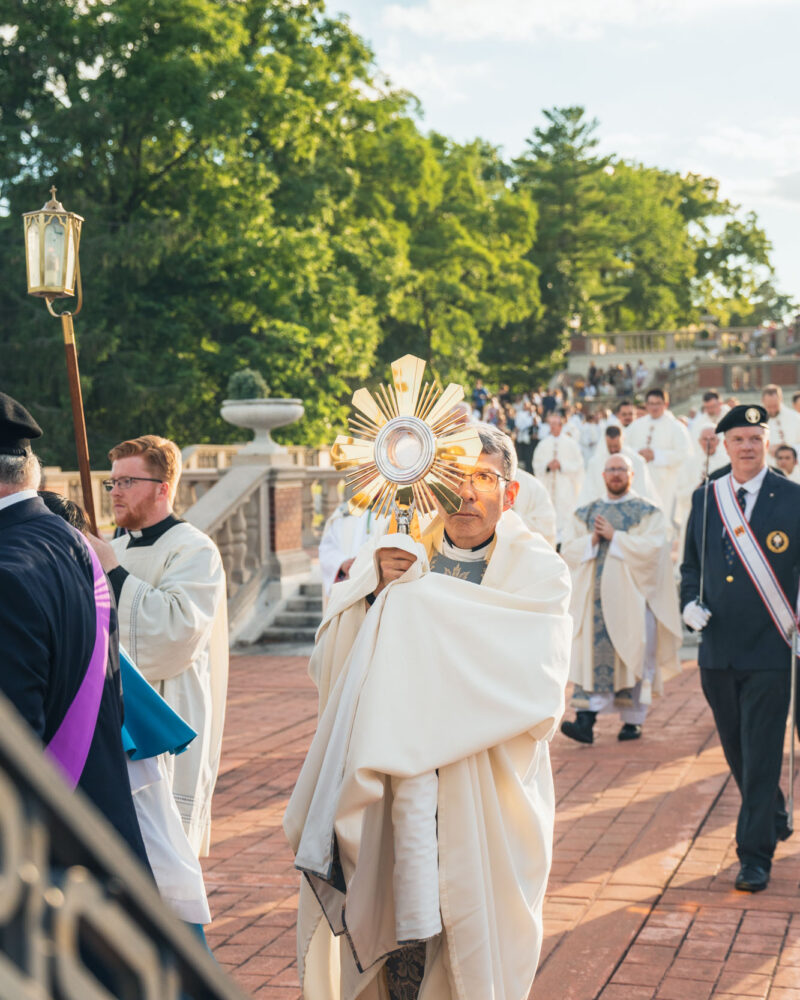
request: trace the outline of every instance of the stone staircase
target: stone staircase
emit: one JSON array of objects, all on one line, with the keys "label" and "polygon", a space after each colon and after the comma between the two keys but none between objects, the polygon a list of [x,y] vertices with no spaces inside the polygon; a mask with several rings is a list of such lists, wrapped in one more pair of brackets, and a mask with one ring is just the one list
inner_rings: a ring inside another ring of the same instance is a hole
[{"label": "stone staircase", "polygon": [[258,644],[271,644],[284,643],[313,645],[316,631],[321,621],[323,608],[321,584],[316,582],[302,583],[297,594],[287,599],[258,640]]}]

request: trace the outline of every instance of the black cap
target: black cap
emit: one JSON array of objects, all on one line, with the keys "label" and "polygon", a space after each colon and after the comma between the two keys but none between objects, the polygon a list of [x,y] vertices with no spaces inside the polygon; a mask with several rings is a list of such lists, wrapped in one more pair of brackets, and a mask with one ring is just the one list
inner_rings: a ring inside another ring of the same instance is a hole
[{"label": "black cap", "polygon": [[7,394],[0,392],[0,454],[24,456],[30,452],[30,440],[42,437],[42,431],[38,424],[26,409],[19,403]]},{"label": "black cap", "polygon": [[763,406],[755,404],[742,404],[734,407],[720,420],[715,429],[716,433],[723,433],[737,427],[752,427],[759,426],[768,428],[768,415],[766,410]]}]

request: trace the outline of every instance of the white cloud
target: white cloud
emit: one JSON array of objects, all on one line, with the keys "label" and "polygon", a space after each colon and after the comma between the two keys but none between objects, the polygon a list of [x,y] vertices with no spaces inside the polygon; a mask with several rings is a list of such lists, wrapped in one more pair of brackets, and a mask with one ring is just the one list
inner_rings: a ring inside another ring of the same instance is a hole
[{"label": "white cloud", "polygon": [[594,36],[609,28],[648,26],[693,20],[710,13],[728,17],[735,8],[759,9],[793,5],[796,0],[421,0],[415,3],[390,3],[382,17],[386,26],[407,30],[423,37],[461,41],[478,41],[492,39],[508,41],[532,41],[549,34],[567,35],[574,39]]},{"label": "white cloud", "polygon": [[489,65],[485,62],[463,62],[445,61],[429,53],[420,53],[409,59],[407,48],[391,43],[379,60],[381,71],[387,75],[394,85],[404,88],[419,96],[435,94],[438,101],[444,104],[457,104],[467,100],[470,84],[477,79],[484,79],[489,74]]}]

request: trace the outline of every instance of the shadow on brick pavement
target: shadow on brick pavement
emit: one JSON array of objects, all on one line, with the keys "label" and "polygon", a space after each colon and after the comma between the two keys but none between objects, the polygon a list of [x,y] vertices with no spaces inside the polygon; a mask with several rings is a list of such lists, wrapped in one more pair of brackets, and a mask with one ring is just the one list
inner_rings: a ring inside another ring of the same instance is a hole
[{"label": "shadow on brick pavement", "polygon": [[[769,890],[754,896],[732,890],[737,864],[733,838],[739,794],[729,776],[692,662],[655,703],[640,742],[618,743],[616,716],[599,718],[594,746],[575,745],[558,734],[552,744],[557,803],[553,867],[545,905],[545,942],[532,1000],[727,1000],[742,996],[781,1000],[800,1000],[800,856],[791,840],[779,846]],[[204,865],[214,921],[207,936],[218,960],[251,995],[269,1000],[296,1000],[300,996],[295,963],[295,924],[299,879],[280,825],[283,812],[315,727],[317,698],[306,672],[307,658],[294,656],[248,655],[233,657],[221,771],[215,795],[212,854]]]}]

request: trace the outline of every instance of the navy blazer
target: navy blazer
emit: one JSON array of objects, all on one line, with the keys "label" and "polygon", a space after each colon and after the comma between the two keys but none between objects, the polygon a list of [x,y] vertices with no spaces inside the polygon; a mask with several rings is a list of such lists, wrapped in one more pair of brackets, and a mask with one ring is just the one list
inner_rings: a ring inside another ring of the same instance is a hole
[{"label": "navy blazer", "polygon": [[[723,550],[723,526],[711,485],[709,492],[703,603],[711,610],[711,619],[701,634],[698,659],[700,667],[706,669],[724,669],[730,667],[741,670],[788,669],[790,660],[789,648],[772,620],[738,556],[733,567],[728,566]],[[765,475],[749,523],[793,609],[796,609],[800,571],[800,486],[770,470]],[[699,589],[704,487],[693,492],[681,573],[681,607],[698,598]],[[772,552],[766,542],[775,530],[782,532],[789,541],[783,552]]]},{"label": "navy blazer", "polygon": [[[96,626],[93,568],[89,552],[65,521],[49,511],[38,496],[0,509],[0,689],[46,745],[56,732],[85,675],[94,645]],[[149,864],[134,808],[121,736],[122,708],[115,606],[112,593],[110,658],[94,735],[79,786],[87,794],[149,870]]]}]

